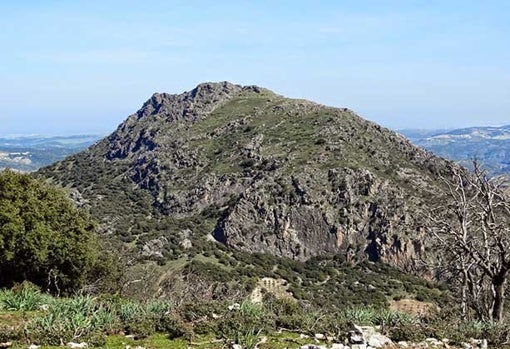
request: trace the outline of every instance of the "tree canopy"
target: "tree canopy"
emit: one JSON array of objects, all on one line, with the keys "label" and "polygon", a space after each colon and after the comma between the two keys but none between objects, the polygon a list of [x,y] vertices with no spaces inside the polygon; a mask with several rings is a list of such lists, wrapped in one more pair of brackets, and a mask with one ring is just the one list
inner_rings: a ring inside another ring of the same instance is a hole
[{"label": "tree canopy", "polygon": [[0,173],[0,286],[10,286],[16,282],[29,281],[53,292],[68,292],[83,286],[97,258],[97,242],[94,223],[85,212],[81,211],[66,197],[65,193],[27,175],[7,170]]}]

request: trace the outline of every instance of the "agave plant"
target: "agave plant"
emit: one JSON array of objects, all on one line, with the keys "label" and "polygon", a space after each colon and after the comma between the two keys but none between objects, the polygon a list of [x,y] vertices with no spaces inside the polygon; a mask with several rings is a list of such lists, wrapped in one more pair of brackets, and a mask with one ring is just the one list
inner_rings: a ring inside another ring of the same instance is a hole
[{"label": "agave plant", "polygon": [[342,316],[347,322],[352,322],[361,325],[374,325],[376,317],[376,312],[371,308],[366,308],[355,307],[351,308],[348,308],[343,311]]},{"label": "agave plant", "polygon": [[11,311],[33,311],[38,310],[45,304],[51,303],[53,300],[51,296],[42,293],[38,288],[30,286],[22,286],[22,288],[17,290],[2,290],[0,294],[0,309]]},{"label": "agave plant", "polygon": [[257,329],[253,327],[247,330],[236,330],[232,339],[234,343],[242,346],[242,348],[250,349],[254,349],[259,341],[260,335],[262,331],[261,329]]},{"label": "agave plant", "polygon": [[264,307],[258,304],[252,302],[248,300],[246,300],[241,303],[238,311],[240,312],[242,316],[246,316],[259,317],[263,316],[265,314],[265,310]]},{"label": "agave plant", "polygon": [[102,305],[92,316],[91,320],[94,328],[99,329],[103,331],[111,333],[118,329],[119,325],[118,324],[119,322],[117,313],[110,307]]},{"label": "agave plant", "polygon": [[122,303],[119,308],[118,312],[120,320],[124,323],[128,323],[140,317],[145,316],[146,312],[146,308],[139,303],[130,301]]},{"label": "agave plant", "polygon": [[173,308],[173,304],[171,302],[163,300],[153,300],[155,301],[150,301],[145,304],[145,309],[146,313],[150,314],[155,317],[159,318],[169,314]]}]

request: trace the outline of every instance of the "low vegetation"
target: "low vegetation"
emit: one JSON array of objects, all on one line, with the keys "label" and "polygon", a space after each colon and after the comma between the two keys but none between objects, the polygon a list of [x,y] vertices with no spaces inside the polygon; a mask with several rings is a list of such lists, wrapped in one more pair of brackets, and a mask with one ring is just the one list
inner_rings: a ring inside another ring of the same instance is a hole
[{"label": "low vegetation", "polygon": [[173,299],[156,299],[144,301],[136,301],[118,298],[84,295],[79,295],[69,298],[56,298],[43,294],[34,285],[24,284],[12,290],[1,290],[0,295],[0,342],[13,341],[18,345],[35,344],[49,346],[57,346],[69,342],[86,342],[91,346],[114,348],[120,343],[124,345],[146,343],[152,348],[160,347],[156,343],[164,343],[173,347],[185,346],[193,343],[198,347],[213,347],[233,343],[239,344],[246,348],[253,348],[265,337],[272,346],[259,345],[260,348],[280,348],[290,341],[296,344],[304,341],[296,334],[313,336],[319,332],[342,342],[354,324],[381,326],[381,331],[395,341],[405,340],[418,341],[430,337],[451,339],[452,343],[458,343],[470,338],[487,338],[492,345],[500,345],[509,339],[509,326],[484,322],[467,322],[444,310],[417,316],[394,310],[372,307],[352,307],[333,312],[328,309],[312,308],[308,303],[289,299],[278,299],[267,293],[260,304],[245,300],[235,303],[219,301],[179,304]]}]

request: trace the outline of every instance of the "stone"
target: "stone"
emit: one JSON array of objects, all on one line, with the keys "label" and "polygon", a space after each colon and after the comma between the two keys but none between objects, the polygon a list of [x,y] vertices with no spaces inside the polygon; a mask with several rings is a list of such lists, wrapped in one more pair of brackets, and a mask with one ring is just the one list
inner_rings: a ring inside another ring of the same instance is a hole
[{"label": "stone", "polygon": [[68,347],[77,349],[80,348],[88,348],[88,344],[85,342],[75,343],[77,342],[68,342],[67,345]]},{"label": "stone", "polygon": [[485,342],[485,346],[487,346],[486,340],[478,339],[471,338],[469,342],[473,347],[482,348],[483,344],[484,346],[484,340]]},{"label": "stone", "polygon": [[331,349],[344,349],[349,348],[340,343],[334,343],[331,345]]},{"label": "stone", "polygon": [[409,344],[405,341],[400,341],[396,344],[400,347],[405,348],[409,347]]},{"label": "stone", "polygon": [[444,343],[435,338],[427,338],[423,341],[430,345],[437,346],[442,346]]},{"label": "stone", "polygon": [[323,340],[325,339],[325,335],[321,333],[317,333],[314,335],[315,339],[319,340]]},{"label": "stone", "polygon": [[142,256],[147,257],[160,258],[164,258],[163,251],[164,248],[168,243],[169,242],[167,238],[163,236],[161,236],[161,237],[147,241],[142,247],[140,252]]},{"label": "stone", "polygon": [[228,305],[228,310],[232,311],[237,310],[241,309],[240,308],[240,304],[239,303],[235,303],[233,304],[229,306]]},{"label": "stone", "polygon": [[365,344],[352,344],[351,347],[351,349],[367,349],[367,345]]},{"label": "stone", "polygon": [[373,348],[380,348],[384,346],[392,343],[391,339],[377,332],[376,328],[369,326],[357,326],[355,325],[353,330],[349,331],[349,342],[352,344],[364,344],[369,346]]},{"label": "stone", "polygon": [[350,344],[364,344],[365,341],[363,336],[362,334],[357,332],[358,331],[350,331],[348,340]]},{"label": "stone", "polygon": [[191,249],[193,246],[191,240],[188,238],[183,239],[180,243],[180,246],[184,248],[185,249]]},{"label": "stone", "polygon": [[371,347],[376,348],[380,348],[384,346],[392,343],[391,339],[379,333],[374,334],[368,338],[367,344]]}]

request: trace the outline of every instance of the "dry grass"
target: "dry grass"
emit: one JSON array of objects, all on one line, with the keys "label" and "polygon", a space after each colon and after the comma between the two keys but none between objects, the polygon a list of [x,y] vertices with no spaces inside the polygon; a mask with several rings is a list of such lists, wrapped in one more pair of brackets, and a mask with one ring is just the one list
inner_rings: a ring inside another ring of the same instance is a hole
[{"label": "dry grass", "polygon": [[413,316],[419,316],[430,315],[439,311],[440,310],[438,306],[432,303],[428,302],[424,302],[411,299],[402,299],[397,301],[392,301],[390,304],[390,309],[394,311],[403,312],[409,314]]}]

